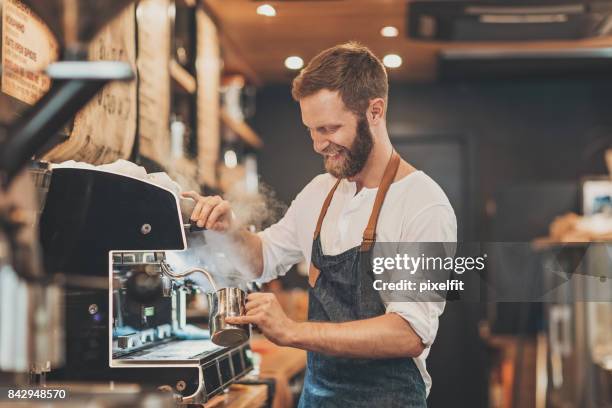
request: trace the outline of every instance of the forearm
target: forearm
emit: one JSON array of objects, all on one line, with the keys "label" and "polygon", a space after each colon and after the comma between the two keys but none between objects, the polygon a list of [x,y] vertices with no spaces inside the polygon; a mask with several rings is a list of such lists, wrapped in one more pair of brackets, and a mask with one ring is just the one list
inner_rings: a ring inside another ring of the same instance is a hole
[{"label": "forearm", "polygon": [[416,357],[422,353],[424,346],[420,338],[414,331],[405,319],[394,313],[389,313],[384,315],[369,319],[339,323],[317,322],[309,322],[297,323],[291,335],[288,345],[307,350],[341,357],[362,358],[377,358]]}]

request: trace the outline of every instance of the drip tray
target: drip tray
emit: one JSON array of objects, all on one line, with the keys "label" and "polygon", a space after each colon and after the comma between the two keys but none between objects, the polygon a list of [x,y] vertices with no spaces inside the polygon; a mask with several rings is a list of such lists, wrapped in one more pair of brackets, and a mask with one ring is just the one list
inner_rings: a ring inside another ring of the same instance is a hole
[{"label": "drip tray", "polygon": [[172,364],[199,365],[223,352],[228,350],[226,348],[216,345],[210,340],[175,340],[150,347],[144,350],[137,351],[112,360],[113,365],[137,365],[146,364],[165,365]]}]

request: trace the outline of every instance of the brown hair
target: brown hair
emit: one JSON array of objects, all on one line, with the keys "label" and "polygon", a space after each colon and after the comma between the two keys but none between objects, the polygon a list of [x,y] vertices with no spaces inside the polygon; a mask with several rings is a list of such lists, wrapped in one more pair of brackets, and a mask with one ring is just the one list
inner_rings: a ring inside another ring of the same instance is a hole
[{"label": "brown hair", "polygon": [[367,47],[355,42],[348,42],[325,50],[315,56],[293,81],[292,88],[292,95],[296,102],[323,89],[327,89],[331,91],[338,91],[344,103],[348,109],[357,115],[364,115],[371,99],[380,97],[387,100],[388,90],[388,80],[386,72],[382,63]]}]

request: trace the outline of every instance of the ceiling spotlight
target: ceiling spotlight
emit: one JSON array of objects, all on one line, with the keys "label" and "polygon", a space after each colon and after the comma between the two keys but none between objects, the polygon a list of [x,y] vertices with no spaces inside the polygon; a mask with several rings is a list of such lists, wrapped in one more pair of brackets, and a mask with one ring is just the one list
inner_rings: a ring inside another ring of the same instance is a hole
[{"label": "ceiling spotlight", "polygon": [[399,30],[394,26],[386,26],[382,28],[380,32],[383,37],[397,37],[399,34]]},{"label": "ceiling spotlight", "polygon": [[297,70],[302,68],[304,64],[304,63],[303,59],[298,56],[290,56],[285,59],[284,63],[286,68],[293,70]]},{"label": "ceiling spotlight", "polygon": [[397,68],[401,66],[402,64],[402,59],[399,55],[395,54],[388,54],[383,57],[383,63],[386,67],[391,68]]},{"label": "ceiling spotlight", "polygon": [[272,17],[276,16],[276,12],[275,8],[271,5],[267,4],[264,4],[257,7],[256,11],[258,15],[264,15],[262,16]]}]

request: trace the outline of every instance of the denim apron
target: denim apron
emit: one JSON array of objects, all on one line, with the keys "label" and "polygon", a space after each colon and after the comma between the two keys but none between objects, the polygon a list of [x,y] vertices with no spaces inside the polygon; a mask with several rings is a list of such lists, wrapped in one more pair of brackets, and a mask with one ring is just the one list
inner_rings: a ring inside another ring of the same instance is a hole
[{"label": "denim apron", "polygon": [[[421,375],[412,358],[369,359],[365,358],[342,358],[309,351],[307,355],[307,367],[304,386],[298,408],[340,407],[345,408],[371,407],[426,408],[426,389]],[[396,174],[401,159],[394,151],[381,181],[367,227],[364,232],[362,244],[337,255],[330,256],[323,253],[320,238],[320,232],[323,220],[340,180],[331,189],[322,207],[314,235],[309,280],[309,298],[308,321],[339,322],[366,319],[385,314],[385,307],[378,293],[372,288],[373,276],[370,266],[370,255],[375,239],[376,224],[386,193]]]}]

